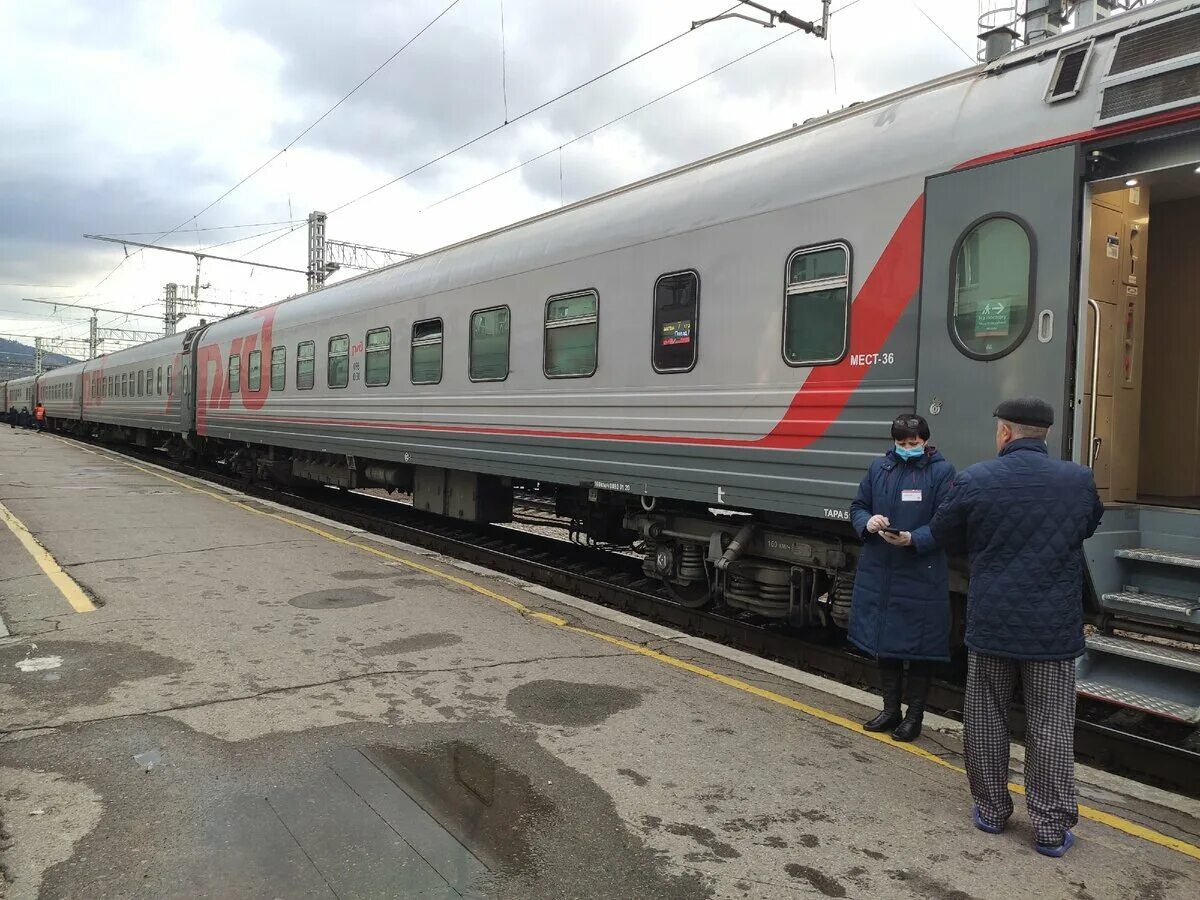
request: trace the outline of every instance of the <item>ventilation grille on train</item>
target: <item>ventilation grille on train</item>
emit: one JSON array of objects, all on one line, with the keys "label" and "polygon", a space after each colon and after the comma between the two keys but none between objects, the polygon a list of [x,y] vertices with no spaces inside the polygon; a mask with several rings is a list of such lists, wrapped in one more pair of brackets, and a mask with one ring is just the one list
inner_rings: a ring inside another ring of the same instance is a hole
[{"label": "ventilation grille on train", "polygon": [[1124,33],[1119,36],[1108,72],[1101,84],[1101,104],[1096,123],[1109,123],[1200,102],[1200,10],[1192,10]]},{"label": "ventilation grille on train", "polygon": [[1053,103],[1069,99],[1077,95],[1080,91],[1094,42],[1089,41],[1083,45],[1060,49],[1044,100],[1048,103]]},{"label": "ventilation grille on train", "polygon": [[1105,89],[1102,101],[1100,119],[1106,121],[1130,116],[1145,110],[1167,108],[1180,105],[1188,101],[1200,99],[1200,64],[1167,72],[1141,80],[1128,82]]},{"label": "ventilation grille on train", "polygon": [[1172,19],[1124,34],[1118,42],[1108,74],[1116,75],[1164,62],[1194,53],[1200,48],[1200,15],[1193,15]]}]

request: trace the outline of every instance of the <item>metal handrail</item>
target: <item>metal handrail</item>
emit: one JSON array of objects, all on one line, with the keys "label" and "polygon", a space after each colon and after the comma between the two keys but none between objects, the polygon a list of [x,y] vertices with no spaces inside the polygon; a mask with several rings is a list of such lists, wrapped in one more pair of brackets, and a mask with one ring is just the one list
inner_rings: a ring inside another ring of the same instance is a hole
[{"label": "metal handrail", "polygon": [[1090,419],[1088,435],[1090,440],[1088,465],[1093,468],[1099,452],[1101,440],[1095,434],[1096,428],[1098,404],[1098,385],[1100,358],[1101,332],[1101,321],[1102,315],[1099,303],[1093,299],[1088,298],[1087,303],[1093,310],[1095,314],[1095,324],[1093,340],[1093,349]]}]

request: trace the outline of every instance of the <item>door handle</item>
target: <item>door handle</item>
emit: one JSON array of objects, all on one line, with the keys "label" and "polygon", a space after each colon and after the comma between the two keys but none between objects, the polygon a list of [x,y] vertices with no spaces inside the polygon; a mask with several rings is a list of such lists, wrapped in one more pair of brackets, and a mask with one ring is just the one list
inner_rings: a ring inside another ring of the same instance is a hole
[{"label": "door handle", "polygon": [[1102,443],[1102,437],[1094,437],[1092,442],[1091,457],[1089,464],[1090,467],[1094,468],[1099,455]]}]

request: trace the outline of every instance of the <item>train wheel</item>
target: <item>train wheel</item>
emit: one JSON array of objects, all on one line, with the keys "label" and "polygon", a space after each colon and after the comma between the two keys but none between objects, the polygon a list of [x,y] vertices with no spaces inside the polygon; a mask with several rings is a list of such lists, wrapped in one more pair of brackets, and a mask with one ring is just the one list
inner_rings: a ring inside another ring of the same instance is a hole
[{"label": "train wheel", "polygon": [[661,581],[666,593],[677,603],[683,607],[696,609],[701,608],[709,604],[711,600],[711,595],[707,583],[698,583],[694,582],[685,586],[675,584],[664,578]]}]

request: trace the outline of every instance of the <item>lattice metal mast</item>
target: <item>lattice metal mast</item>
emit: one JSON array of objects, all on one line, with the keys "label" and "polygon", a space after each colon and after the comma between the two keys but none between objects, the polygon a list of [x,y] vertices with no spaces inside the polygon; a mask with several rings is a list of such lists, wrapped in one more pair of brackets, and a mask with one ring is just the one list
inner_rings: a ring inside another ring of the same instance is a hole
[{"label": "lattice metal mast", "polygon": [[330,274],[342,268],[368,271],[415,257],[415,253],[327,239],[326,234],[327,213],[314,211],[308,215],[308,289],[312,290],[323,285]]}]

